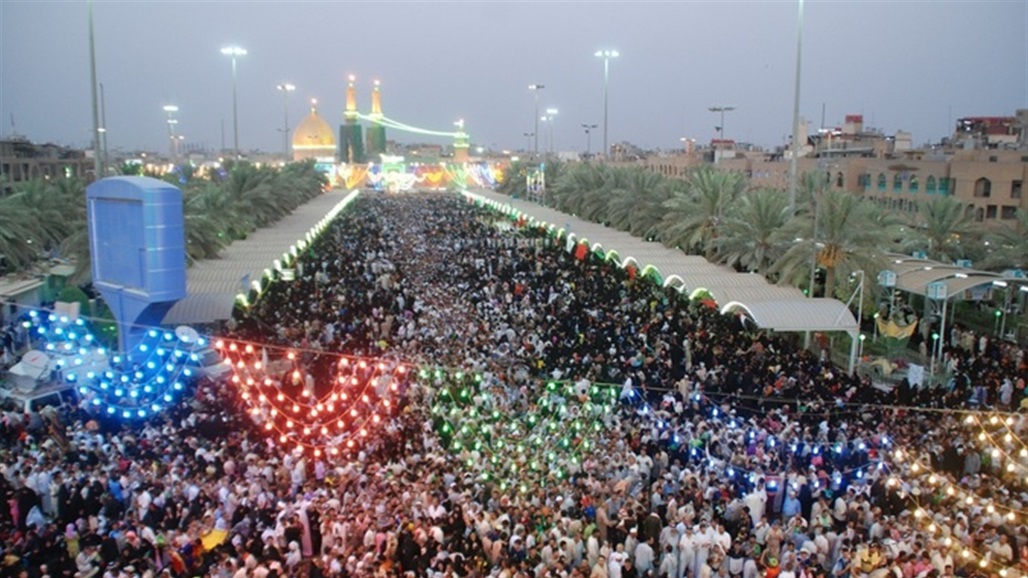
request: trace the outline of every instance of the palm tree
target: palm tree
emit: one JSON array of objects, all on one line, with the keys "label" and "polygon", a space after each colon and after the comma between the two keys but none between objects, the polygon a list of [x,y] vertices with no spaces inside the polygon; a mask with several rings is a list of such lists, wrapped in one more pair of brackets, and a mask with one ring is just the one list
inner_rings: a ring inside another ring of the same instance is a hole
[{"label": "palm tree", "polygon": [[990,251],[985,260],[985,266],[991,269],[1005,269],[1012,268],[1028,270],[1028,211],[1018,208],[1013,221],[1003,221],[986,235]]},{"label": "palm tree", "polygon": [[790,221],[789,202],[785,192],[778,190],[750,190],[743,194],[739,202],[731,207],[719,237],[714,242],[717,260],[731,267],[740,267],[748,271],[764,273],[770,264],[782,256],[785,252],[790,239],[786,226]]},{"label": "palm tree", "polygon": [[248,214],[252,226],[248,232],[273,222],[283,214],[279,206],[273,182],[273,174],[266,168],[257,168],[252,163],[241,163],[234,165],[223,185],[233,208],[239,215]]},{"label": "palm tree", "polygon": [[601,197],[607,190],[607,185],[611,169],[606,166],[599,166],[583,164],[575,167],[561,176],[554,185],[552,190],[557,209],[561,211],[575,215],[581,214],[584,206],[589,199],[597,195]]},{"label": "palm tree", "polygon": [[496,188],[497,192],[509,196],[514,196],[523,194],[525,190],[526,177],[528,169],[527,165],[520,161],[513,161],[507,169],[503,173],[503,179]]},{"label": "palm tree", "polygon": [[737,200],[747,184],[741,174],[719,170],[709,166],[701,166],[690,173],[686,180],[685,195],[678,194],[664,202],[664,206],[668,211],[663,220],[661,237],[665,245],[672,247],[681,247],[688,252],[695,252],[703,254],[709,259],[713,257],[716,248],[714,242],[719,237],[726,212]]},{"label": "palm tree", "polygon": [[[245,238],[255,227],[251,216],[244,205],[237,204],[225,188],[218,184],[212,183],[206,183],[187,192],[183,201],[188,240],[191,216],[204,216],[213,219],[213,229],[226,245],[237,239]],[[199,224],[200,220],[192,219],[193,224]]]},{"label": "palm tree", "polygon": [[0,255],[6,259],[7,268],[12,271],[21,269],[38,259],[39,253],[39,244],[36,240],[37,231],[35,226],[36,220],[36,215],[32,208],[19,199],[13,196],[0,197]]},{"label": "palm tree", "polygon": [[[804,213],[797,216],[786,230],[789,238],[796,239],[782,257],[769,268],[768,272],[778,276],[778,281],[801,285],[811,271],[812,261],[825,270],[825,296],[835,295],[837,276],[847,277],[860,269],[873,278],[885,265],[884,253],[881,247],[896,235],[896,218],[859,197],[847,192],[831,190],[824,193],[818,198],[814,214]],[[815,216],[817,220],[817,231],[813,227]]]},{"label": "palm tree", "polygon": [[910,234],[902,241],[901,246],[905,252],[924,251],[930,259],[949,262],[968,257],[968,244],[976,244],[979,230],[971,215],[965,212],[963,204],[956,197],[946,196],[935,196],[920,203],[918,212],[909,217]]},{"label": "palm tree", "polygon": [[610,226],[638,237],[648,238],[654,235],[666,211],[662,204],[672,196],[672,188],[669,184],[669,180],[658,173],[638,168],[628,170],[625,186],[611,191],[607,215]]}]

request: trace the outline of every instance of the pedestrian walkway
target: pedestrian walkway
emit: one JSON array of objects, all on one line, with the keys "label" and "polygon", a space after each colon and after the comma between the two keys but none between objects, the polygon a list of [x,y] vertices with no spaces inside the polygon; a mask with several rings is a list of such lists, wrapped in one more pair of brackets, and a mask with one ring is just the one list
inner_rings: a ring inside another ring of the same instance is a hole
[{"label": "pedestrian walkway", "polygon": [[237,294],[248,292],[252,281],[261,279],[263,272],[300,240],[337,205],[351,192],[343,189],[333,189],[301,206],[274,226],[257,230],[246,239],[237,241],[223,250],[218,258],[202,260],[187,270],[187,297],[176,304],[165,317],[164,323],[171,325],[207,323],[230,318]]}]

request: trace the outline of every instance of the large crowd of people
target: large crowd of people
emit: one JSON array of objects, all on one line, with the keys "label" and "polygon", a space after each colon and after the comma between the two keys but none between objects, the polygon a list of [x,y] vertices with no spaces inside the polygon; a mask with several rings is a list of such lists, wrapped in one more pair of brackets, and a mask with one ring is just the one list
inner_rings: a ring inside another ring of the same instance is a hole
[{"label": "large crowd of people", "polygon": [[1020,407],[1028,374],[1023,348],[953,334],[946,348],[948,387],[879,389],[740,317],[727,316],[594,255],[575,254],[562,240],[448,194],[361,196],[299,257],[294,281],[278,281],[249,309],[240,309],[221,337],[294,353],[317,389],[329,388],[340,356],[394,360],[438,371],[411,375],[383,425],[337,455],[282,446],[265,434],[230,380],[200,382],[188,402],[144,423],[114,424],[96,420],[81,408],[68,408],[63,442],[6,417],[3,424],[0,577],[58,578],[342,576],[673,578],[1014,578],[1028,574],[1028,424],[1025,414],[992,412]]}]

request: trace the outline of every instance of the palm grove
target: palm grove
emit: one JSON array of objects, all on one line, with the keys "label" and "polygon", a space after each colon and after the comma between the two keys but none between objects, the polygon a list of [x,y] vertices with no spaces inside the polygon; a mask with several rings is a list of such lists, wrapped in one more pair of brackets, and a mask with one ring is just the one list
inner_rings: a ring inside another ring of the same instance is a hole
[{"label": "palm grove", "polygon": [[[947,262],[970,258],[976,267],[997,270],[1012,268],[1028,269],[1028,213],[1019,210],[1016,220],[1002,222],[987,228],[974,220],[958,199],[950,196],[929,196],[911,213],[897,213],[883,209],[857,195],[828,187],[826,175],[806,174],[799,185],[796,213],[791,214],[787,192],[752,187],[743,175],[706,165],[691,170],[683,179],[672,179],[642,168],[591,164],[546,163],[546,183],[553,183],[546,191],[543,202],[559,210],[735,268],[764,275],[770,281],[808,288],[814,259],[819,273],[813,294],[848,299],[854,285],[847,282],[855,271],[864,271],[871,278],[887,267],[885,253],[923,251],[929,258]],[[500,190],[512,195],[524,190],[526,166],[514,164]]]},{"label": "palm grove", "polygon": [[[191,261],[216,257],[222,249],[238,239],[243,239],[256,229],[271,225],[323,191],[327,183],[324,176],[315,170],[313,162],[291,163],[281,168],[242,163],[229,164],[225,170],[212,171],[202,178],[188,170],[164,177],[171,183],[182,188],[187,257]],[[29,181],[16,184],[10,194],[0,197],[0,250],[7,272],[26,270],[44,258],[58,256],[71,258],[76,264],[76,280],[88,279],[90,269],[84,181],[74,179]]]}]

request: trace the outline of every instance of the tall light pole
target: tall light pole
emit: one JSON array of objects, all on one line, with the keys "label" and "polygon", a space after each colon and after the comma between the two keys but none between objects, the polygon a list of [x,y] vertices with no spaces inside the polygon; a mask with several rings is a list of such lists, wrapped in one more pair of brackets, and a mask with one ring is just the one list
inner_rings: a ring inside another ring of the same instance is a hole
[{"label": "tall light pole", "polygon": [[97,96],[97,89],[93,19],[93,1],[89,0],[88,5],[89,52],[90,66],[93,132],[94,174],[94,179],[98,179],[102,178],[100,138],[100,132]]},{"label": "tall light pole", "polygon": [[285,162],[289,162],[289,143],[288,98],[288,93],[297,89],[294,85],[287,83],[277,85],[277,89],[283,93],[284,109],[284,123],[283,128],[284,150],[284,158]]},{"label": "tall light pole", "polygon": [[247,50],[237,46],[230,46],[221,49],[221,53],[231,57],[232,71],[233,97],[233,131],[234,141],[233,139],[235,158],[240,158],[240,152],[238,138],[238,123],[237,100],[237,57],[247,55]]},{"label": "tall light pole", "polygon": [[99,131],[102,138],[102,157],[100,165],[101,171],[103,176],[106,176],[107,170],[108,155],[107,140],[106,114],[105,111],[105,96],[103,83],[99,83],[100,99],[101,110],[100,125]]},{"label": "tall light pole", "polygon": [[724,139],[724,128],[725,124],[724,117],[725,112],[730,112],[735,110],[735,106],[715,106],[707,108],[709,112],[720,113],[720,123],[718,127],[716,127],[719,132],[719,138],[722,142]]},{"label": "tall light pole", "polygon": [[795,215],[796,208],[798,160],[800,145],[798,141],[800,100],[802,43],[803,9],[804,0],[798,0],[798,18],[796,64],[794,94],[793,121],[792,126],[792,153],[790,162],[788,192],[789,196],[789,215]]},{"label": "tall light pole", "polygon": [[[536,136],[537,133],[533,132],[526,132],[522,135],[526,137],[526,155],[531,145],[531,139]],[[538,116],[536,120],[538,121]]]},{"label": "tall light pole", "polygon": [[594,53],[595,56],[603,59],[604,63],[604,105],[603,136],[603,153],[605,160],[609,152],[608,147],[608,125],[609,81],[609,60],[619,57],[619,52],[615,50],[599,50]]},{"label": "tall light pole", "polygon": [[176,149],[176,138],[174,132],[174,127],[178,122],[173,116],[175,112],[178,112],[179,108],[174,105],[165,105],[163,109],[167,116],[168,133],[169,141],[169,153],[172,163],[176,162],[177,158]]},{"label": "tall light pole", "polygon": [[557,115],[559,111],[555,108],[546,108],[546,116],[549,123],[549,153],[552,155],[554,152],[554,122]]},{"label": "tall light pole", "polygon": [[587,148],[586,155],[588,158],[591,154],[591,131],[599,126],[595,124],[590,124],[582,123],[581,126],[584,130],[587,138]]},{"label": "tall light pole", "polygon": [[534,114],[534,142],[533,153],[538,156],[538,143],[539,125],[538,125],[540,117],[539,112],[539,91],[545,88],[545,85],[539,84],[532,84],[527,87],[534,92],[535,109]]}]

